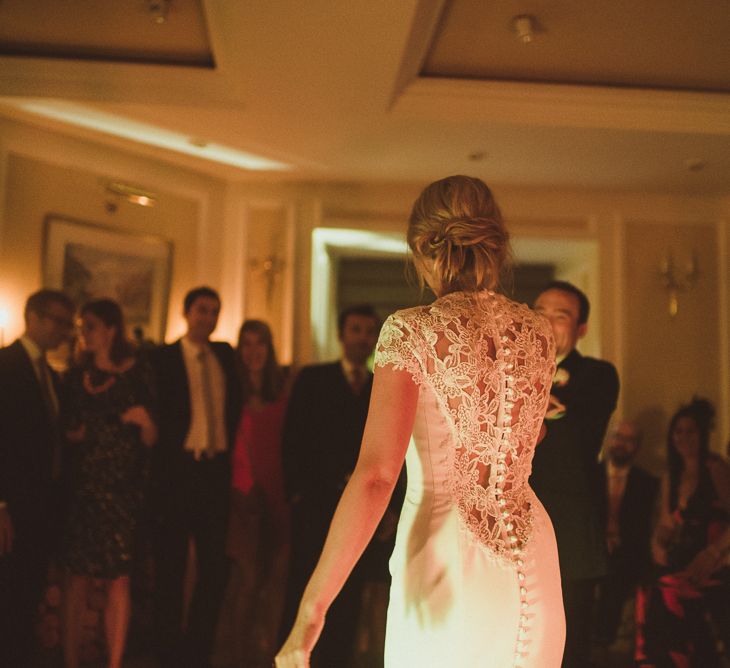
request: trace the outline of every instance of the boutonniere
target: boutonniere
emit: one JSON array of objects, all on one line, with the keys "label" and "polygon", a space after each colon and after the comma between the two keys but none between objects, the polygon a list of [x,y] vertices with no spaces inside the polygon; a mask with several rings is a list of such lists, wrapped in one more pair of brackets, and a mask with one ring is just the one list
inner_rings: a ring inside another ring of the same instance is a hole
[{"label": "boutonniere", "polygon": [[560,388],[565,386],[569,383],[570,376],[569,372],[564,368],[560,367],[557,368],[552,382],[553,386]]}]

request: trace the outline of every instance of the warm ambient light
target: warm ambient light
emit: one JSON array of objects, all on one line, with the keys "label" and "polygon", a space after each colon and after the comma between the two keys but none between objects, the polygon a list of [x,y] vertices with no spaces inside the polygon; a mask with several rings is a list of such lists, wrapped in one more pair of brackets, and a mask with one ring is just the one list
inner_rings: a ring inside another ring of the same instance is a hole
[{"label": "warm ambient light", "polygon": [[156,126],[100,111],[70,102],[55,100],[22,99],[17,101],[6,100],[5,103],[34,114],[129,140],[244,169],[258,171],[283,171],[291,169],[290,165],[263,157],[211,142],[203,145],[193,144],[188,136]]},{"label": "warm ambient light", "polygon": [[317,357],[327,357],[337,345],[332,326],[336,316],[332,311],[335,298],[333,285],[335,280],[334,267],[338,257],[368,255],[406,257],[408,248],[402,233],[383,233],[364,230],[333,228],[315,228],[312,233],[312,262],[311,266],[310,319]]},{"label": "warm ambient light", "polygon": [[131,203],[147,207],[151,207],[155,205],[157,201],[157,196],[156,194],[137,187],[118,182],[111,182],[107,184],[106,189],[109,192],[122,197]]},{"label": "warm ambient light", "polygon": [[5,347],[5,331],[8,326],[10,321],[10,317],[9,310],[4,307],[0,307],[0,347]]}]

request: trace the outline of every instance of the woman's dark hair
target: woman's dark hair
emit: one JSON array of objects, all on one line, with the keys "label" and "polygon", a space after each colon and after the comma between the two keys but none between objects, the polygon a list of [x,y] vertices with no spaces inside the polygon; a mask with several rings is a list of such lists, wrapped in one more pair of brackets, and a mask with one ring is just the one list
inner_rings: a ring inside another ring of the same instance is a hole
[{"label": "woman's dark hair", "polygon": [[273,337],[269,325],[263,321],[254,319],[244,320],[239,332],[237,348],[237,364],[243,390],[244,404],[251,397],[258,393],[251,381],[249,370],[244,364],[241,353],[245,333],[257,335],[267,347],[267,355],[262,374],[262,383],[259,395],[262,400],[268,403],[277,400],[281,394],[284,384],[285,377],[282,369],[278,363],[273,343]]},{"label": "woman's dark hair", "polygon": [[667,441],[667,459],[669,475],[670,509],[676,508],[678,499],[678,488],[684,464],[683,459],[674,446],[673,434],[679,419],[688,418],[694,421],[699,432],[699,461],[701,476],[710,455],[709,442],[714,423],[715,410],[712,404],[707,399],[695,397],[690,404],[681,406],[671,418],[668,430]]},{"label": "woman's dark hair", "polygon": [[[126,333],[123,312],[118,303],[110,299],[98,299],[90,301],[83,305],[80,311],[80,316],[91,314],[98,318],[108,327],[115,327],[116,329],[110,349],[110,359],[116,366],[134,355],[134,348],[126,337]],[[88,353],[83,355],[83,361],[88,363],[90,355]]]}]

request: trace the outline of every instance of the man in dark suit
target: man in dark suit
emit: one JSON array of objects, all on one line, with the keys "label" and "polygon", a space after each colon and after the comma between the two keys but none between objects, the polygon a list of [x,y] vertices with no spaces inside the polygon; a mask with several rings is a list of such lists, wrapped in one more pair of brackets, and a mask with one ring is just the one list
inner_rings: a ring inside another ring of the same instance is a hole
[{"label": "man in dark suit", "polygon": [[[158,647],[162,666],[199,668],[208,666],[217,622],[227,580],[228,564],[225,552],[230,483],[230,454],[240,410],[240,387],[236,372],[235,354],[229,343],[209,341],[216,326],[220,309],[220,298],[213,289],[201,287],[188,292],[183,305],[188,331],[183,338],[156,351],[153,355],[159,394],[159,440],[155,455],[154,478],[159,525],[157,531],[157,605]],[[187,616],[187,627],[183,630],[183,591],[190,540],[195,548],[197,577]]]},{"label": "man in dark suit", "polygon": [[641,442],[641,432],[633,422],[623,421],[611,433],[608,440],[605,465],[600,469],[600,489],[603,493],[606,542],[609,556],[607,574],[598,587],[595,637],[600,646],[610,646],[615,641],[624,605],[635,592],[637,586],[647,574],[651,565],[650,540],[659,480],[633,463]]},{"label": "man in dark suit", "polygon": [[599,471],[598,457],[610,416],[616,407],[619,385],[616,370],[610,363],[581,355],[574,347],[587,330],[589,303],[585,295],[570,283],[555,280],[536,298],[535,309],[550,321],[555,339],[558,366],[553,384],[545,438],[536,449],[530,483],[549,514],[555,530],[559,554],[566,621],[566,643],[563,666],[567,668],[585,668],[590,664],[591,616],[596,582],[606,573],[606,550],[598,489]]},{"label": "man in dark suit", "polygon": [[74,307],[70,299],[60,292],[45,289],[35,293],[28,298],[25,308],[25,332],[17,341],[0,350],[0,666],[28,666],[33,647],[34,616],[42,595],[48,568],[48,561],[61,518],[57,514],[59,507],[60,442],[57,426],[58,404],[58,387],[56,375],[48,367],[45,356],[46,351],[57,347],[72,331]]},{"label": "man in dark suit", "polygon": [[[282,451],[287,494],[292,504],[292,547],[290,571],[282,628],[282,642],[292,627],[302,593],[320,555],[332,517],[345,485],[355,466],[366,420],[373,377],[365,365],[376,344],[381,321],[371,306],[350,307],[340,314],[338,326],[343,359],[330,363],[303,368],[293,386],[284,425]],[[351,661],[362,587],[362,576],[356,568],[328,613],[327,624],[312,657],[312,666],[345,668]]]}]

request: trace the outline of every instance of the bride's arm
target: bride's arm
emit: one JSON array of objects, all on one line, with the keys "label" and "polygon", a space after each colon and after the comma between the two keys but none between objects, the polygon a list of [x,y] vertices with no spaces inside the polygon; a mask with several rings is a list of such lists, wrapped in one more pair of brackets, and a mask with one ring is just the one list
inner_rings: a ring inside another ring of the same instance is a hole
[{"label": "bride's arm", "polygon": [[276,666],[280,668],[297,668],[309,665],[309,655],[321,632],[327,610],[339,592],[372,536],[386,508],[401,469],[412,430],[418,396],[418,388],[408,371],[396,370],[391,365],[376,368],[369,410],[357,465],[344,491],[334,516],[320,559],[304,592],[295,624],[284,646],[276,657]]}]

